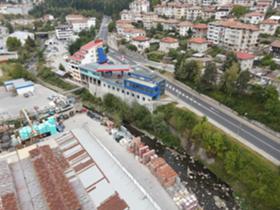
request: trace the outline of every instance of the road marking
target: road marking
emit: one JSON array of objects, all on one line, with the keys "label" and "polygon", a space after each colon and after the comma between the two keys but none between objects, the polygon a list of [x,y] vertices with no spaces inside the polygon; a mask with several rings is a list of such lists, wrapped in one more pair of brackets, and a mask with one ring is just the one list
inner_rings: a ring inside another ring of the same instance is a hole
[{"label": "road marking", "polygon": [[[200,104],[201,107],[211,112],[219,118],[223,119],[224,120],[230,124],[236,129],[242,130],[244,133],[248,133],[246,134],[255,138],[255,140],[256,140],[264,144],[269,147],[273,150],[279,152],[280,152],[280,150],[267,143],[267,142],[263,140],[251,133],[246,130],[245,130],[241,127],[238,126],[222,116],[221,116],[213,110],[212,109]],[[255,146],[263,151],[268,154],[275,158],[273,155],[268,153],[268,152],[254,144],[254,146]],[[239,135],[241,134],[236,134],[248,142],[251,143],[251,142],[244,138]],[[191,98],[188,100],[193,101],[195,101]],[[280,159],[276,157],[278,161]],[[220,124],[220,123],[215,120],[216,122]],[[232,131],[232,132],[236,133],[233,131]],[[223,126],[222,123],[221,125]],[[195,108],[194,106],[193,108]],[[273,141],[272,139],[271,141]]]}]

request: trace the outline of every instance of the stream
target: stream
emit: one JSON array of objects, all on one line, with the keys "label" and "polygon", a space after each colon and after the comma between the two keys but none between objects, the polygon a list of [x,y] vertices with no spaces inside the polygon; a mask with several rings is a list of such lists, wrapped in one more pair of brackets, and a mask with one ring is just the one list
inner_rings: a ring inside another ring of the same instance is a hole
[{"label": "stream", "polygon": [[[180,154],[173,150],[163,145],[155,139],[150,138],[138,130],[129,125],[125,126],[132,135],[141,137],[143,143],[149,146],[150,148],[155,150],[157,155],[165,159],[168,164],[175,170],[180,177],[181,180],[188,190],[194,193],[198,199],[200,205],[206,210],[218,210],[223,209],[236,210],[240,208],[234,198],[232,189],[224,182],[218,178],[208,169],[200,163],[187,154]],[[223,202],[218,202],[223,204],[218,207],[216,204],[214,197],[217,199],[217,195]]]}]

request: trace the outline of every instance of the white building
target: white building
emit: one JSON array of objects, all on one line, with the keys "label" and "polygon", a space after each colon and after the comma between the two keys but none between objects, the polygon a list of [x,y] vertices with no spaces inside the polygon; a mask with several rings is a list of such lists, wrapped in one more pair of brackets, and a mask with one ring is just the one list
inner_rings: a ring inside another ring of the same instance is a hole
[{"label": "white building", "polygon": [[135,0],[129,4],[129,8],[132,12],[141,13],[145,13],[150,11],[150,1],[146,0]]},{"label": "white building", "polygon": [[96,26],[96,19],[97,18],[93,17],[88,18],[81,15],[70,14],[72,15],[66,15],[66,22],[70,25],[72,26],[74,32],[77,33],[81,32],[83,30],[87,30],[91,28]]},{"label": "white building", "polygon": [[19,41],[20,39],[21,44],[24,45],[28,37],[31,37],[29,38],[34,39],[34,34],[26,31],[17,31],[13,33],[8,36],[9,37],[13,37],[18,39]]},{"label": "white building", "polygon": [[55,33],[58,40],[69,40],[73,37],[74,33],[73,31],[73,27],[69,25],[61,25],[55,28]]},{"label": "white building", "polygon": [[215,20],[220,20],[224,19],[228,17],[230,13],[230,9],[227,7],[220,7],[222,8],[218,8],[215,13]]},{"label": "white building", "polygon": [[103,41],[101,40],[94,40],[81,47],[80,50],[75,53],[71,56],[70,56],[66,59],[67,65],[66,72],[67,70],[75,81],[81,82],[81,78],[79,66],[82,64],[95,63],[99,62],[98,61],[98,53],[97,49],[103,47]]},{"label": "white building", "polygon": [[240,67],[241,71],[245,71],[246,70],[250,71],[252,69],[255,56],[254,54],[242,52],[236,52],[236,57],[240,65]]},{"label": "white building", "polygon": [[197,6],[191,6],[193,7],[188,7],[186,11],[186,20],[194,21],[195,20],[199,18],[202,18],[203,16],[203,12],[201,7]]},{"label": "white building", "polygon": [[260,24],[264,19],[265,15],[263,13],[257,12],[253,12],[249,13],[245,14],[245,15],[243,19],[245,23],[252,24]]},{"label": "white building", "polygon": [[257,26],[250,24],[246,24],[236,21],[232,20],[229,20],[225,21],[220,21],[209,23],[208,27],[207,38],[212,43],[231,50],[238,51],[249,51],[253,49],[257,44],[259,32],[259,30]]},{"label": "white building", "polygon": [[271,19],[267,19],[263,21],[262,21],[260,25],[260,29],[261,33],[272,35],[274,35],[278,27],[279,26],[278,21]]},{"label": "white building", "polygon": [[159,50],[165,52],[169,52],[170,49],[177,49],[179,46],[178,40],[174,38],[170,37],[164,37],[166,38],[162,38],[160,41],[160,46]]},{"label": "white building", "polygon": [[124,29],[123,33],[123,37],[128,41],[132,40],[132,38],[140,36],[146,36],[146,34],[145,30],[134,28],[126,28],[128,29]]},{"label": "white building", "polygon": [[148,37],[142,36],[138,36],[133,38],[132,39],[131,45],[132,44],[136,46],[138,51],[143,52],[144,52],[144,50],[150,47],[150,39]]},{"label": "white building", "polygon": [[205,38],[195,37],[197,38],[193,38],[188,41],[189,45],[188,45],[190,49],[191,49],[199,53],[203,53],[207,51],[207,47],[208,43],[206,39]]},{"label": "white building", "polygon": [[192,31],[193,24],[192,23],[188,21],[184,21],[184,22],[179,23],[178,28],[179,26],[179,32],[180,36],[188,36],[189,31]]},{"label": "white building", "polygon": [[15,91],[17,95],[23,95],[29,93],[33,93],[34,91],[34,85],[32,81],[25,81],[25,80],[21,78],[21,79],[12,80],[6,81],[4,83],[5,89],[8,91]]}]

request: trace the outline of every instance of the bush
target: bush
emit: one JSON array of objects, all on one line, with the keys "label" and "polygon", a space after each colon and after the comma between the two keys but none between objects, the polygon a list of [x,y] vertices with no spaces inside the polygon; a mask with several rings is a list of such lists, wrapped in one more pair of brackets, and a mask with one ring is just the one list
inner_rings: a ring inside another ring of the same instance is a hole
[{"label": "bush", "polygon": [[158,52],[151,52],[147,54],[148,59],[152,61],[159,62],[162,60],[165,54],[166,53],[160,52],[156,51]]},{"label": "bush", "polygon": [[127,47],[129,50],[133,51],[137,51],[137,47],[135,45],[131,44],[130,43]]}]

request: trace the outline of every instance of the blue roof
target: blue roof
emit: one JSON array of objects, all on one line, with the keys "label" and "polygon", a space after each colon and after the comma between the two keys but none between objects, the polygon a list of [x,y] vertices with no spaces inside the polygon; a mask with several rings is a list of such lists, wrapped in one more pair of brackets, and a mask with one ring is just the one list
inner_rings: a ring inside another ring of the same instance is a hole
[{"label": "blue roof", "polygon": [[25,82],[20,82],[14,83],[15,90],[16,89],[18,89],[28,87],[34,86],[33,82],[31,81],[23,81]]},{"label": "blue roof", "polygon": [[10,80],[4,82],[4,84],[5,86],[10,85],[12,85],[19,82],[24,82],[26,81],[22,78],[18,79]]},{"label": "blue roof", "polygon": [[108,62],[106,61],[108,60],[103,48],[99,48],[97,49],[98,59],[98,63],[101,64]]}]

